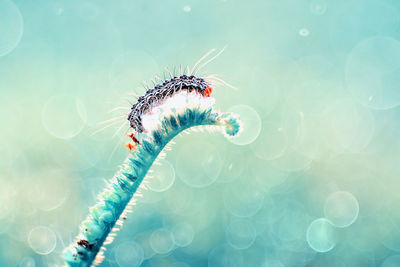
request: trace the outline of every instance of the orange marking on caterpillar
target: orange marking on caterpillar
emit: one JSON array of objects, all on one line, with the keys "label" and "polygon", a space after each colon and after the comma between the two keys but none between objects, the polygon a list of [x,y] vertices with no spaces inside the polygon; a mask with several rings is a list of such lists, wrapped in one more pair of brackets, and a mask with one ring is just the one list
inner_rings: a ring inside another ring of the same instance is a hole
[{"label": "orange marking on caterpillar", "polygon": [[135,137],[133,133],[127,133],[126,135],[132,139],[135,143],[140,145],[141,144],[139,140]]},{"label": "orange marking on caterpillar", "polygon": [[203,96],[208,97],[210,96],[212,92],[212,88],[211,87],[207,87],[203,92]]},{"label": "orange marking on caterpillar", "polygon": [[125,147],[131,151],[129,152],[135,151],[137,149],[137,145],[135,144],[127,143],[126,142]]}]

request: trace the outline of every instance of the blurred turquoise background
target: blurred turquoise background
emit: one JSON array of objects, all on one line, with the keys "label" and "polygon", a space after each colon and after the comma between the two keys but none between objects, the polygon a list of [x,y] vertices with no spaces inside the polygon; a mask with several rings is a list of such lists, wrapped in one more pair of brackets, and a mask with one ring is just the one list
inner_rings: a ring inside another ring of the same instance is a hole
[{"label": "blurred turquoise background", "polygon": [[123,144],[128,141],[121,131],[116,134],[122,120],[99,132],[99,122],[124,114],[118,110],[109,112],[119,106],[129,107],[130,92],[143,93],[142,81],[149,81],[156,75],[163,75],[165,67],[191,66],[210,49],[227,47],[221,55],[203,69],[202,75],[216,73],[239,89],[219,86],[212,91],[219,109],[237,112],[243,120],[244,130],[240,137],[228,141],[218,133],[194,133],[179,137],[161,166],[154,166],[154,177],[114,242],[108,248],[103,266],[275,266],[400,266],[400,140],[400,2],[395,0],[279,0],[240,1],[224,0],[46,1],[0,0],[0,266],[62,266],[61,252],[74,238],[89,208],[128,153]]}]

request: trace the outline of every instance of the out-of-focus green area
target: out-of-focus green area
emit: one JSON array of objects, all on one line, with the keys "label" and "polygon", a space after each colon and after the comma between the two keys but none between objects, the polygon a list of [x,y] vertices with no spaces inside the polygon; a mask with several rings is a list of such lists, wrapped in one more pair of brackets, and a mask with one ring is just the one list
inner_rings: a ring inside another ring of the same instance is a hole
[{"label": "out-of-focus green area", "polygon": [[[161,166],[154,166],[153,178],[113,243],[108,248],[103,266],[275,266],[400,266],[400,164],[399,121],[400,87],[400,2],[392,0],[369,0],[337,1],[319,0],[241,1],[237,0],[173,1],[136,0],[132,1],[44,1],[0,0],[0,266],[62,266],[61,252],[74,238],[88,210],[128,153],[123,144],[129,140],[118,130],[127,115],[125,110],[112,110],[118,107],[130,107],[131,93],[143,94],[142,80],[150,83],[154,75],[162,76],[166,67],[191,66],[211,48],[226,49],[219,57],[205,67],[200,74],[217,74],[238,89],[225,86],[213,88],[219,110],[237,112],[243,120],[244,131],[240,137],[227,141],[221,134],[195,133],[178,137]],[[119,116],[124,117],[112,124],[100,122]]]}]

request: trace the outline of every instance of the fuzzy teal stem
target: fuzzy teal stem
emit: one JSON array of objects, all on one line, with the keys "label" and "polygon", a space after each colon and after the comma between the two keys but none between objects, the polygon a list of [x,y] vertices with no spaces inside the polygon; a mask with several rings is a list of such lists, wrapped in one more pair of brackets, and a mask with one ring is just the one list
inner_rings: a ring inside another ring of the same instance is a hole
[{"label": "fuzzy teal stem", "polygon": [[171,116],[163,120],[159,129],[147,134],[143,134],[140,144],[135,152],[129,155],[118,171],[114,176],[98,199],[98,203],[90,209],[88,217],[80,226],[80,234],[76,243],[74,243],[64,251],[64,259],[69,266],[91,266],[104,243],[112,230],[116,225],[121,215],[137,190],[156,158],[166,145],[177,135],[190,127],[206,125],[215,126],[223,126],[227,135],[233,136],[237,134],[239,130],[239,123],[236,118],[228,114],[223,114],[213,113],[211,108],[205,111],[196,109],[187,109],[183,114]]}]

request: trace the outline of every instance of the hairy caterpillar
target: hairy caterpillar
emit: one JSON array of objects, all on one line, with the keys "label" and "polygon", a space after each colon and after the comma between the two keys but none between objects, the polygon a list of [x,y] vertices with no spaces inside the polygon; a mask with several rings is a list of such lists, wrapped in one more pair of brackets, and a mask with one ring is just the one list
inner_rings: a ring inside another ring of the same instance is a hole
[{"label": "hairy caterpillar", "polygon": [[194,75],[186,76],[188,75],[182,75],[178,77],[174,77],[169,80],[165,81],[161,84],[155,86],[154,88],[147,90],[145,95],[138,98],[138,102],[132,106],[131,111],[128,117],[131,127],[138,132],[143,132],[143,127],[141,117],[144,113],[151,109],[155,104],[164,99],[184,90],[188,92],[192,92],[195,91],[202,95],[207,97],[211,95],[212,90],[209,83],[208,83],[202,78],[195,77]]},{"label": "hairy caterpillar", "polygon": [[205,126],[223,130],[227,136],[233,136],[238,134],[240,127],[239,120],[232,114],[218,113],[213,109],[214,99],[210,97],[213,78],[200,78],[193,75],[182,74],[178,77],[174,77],[148,90],[145,95],[138,98],[138,102],[132,106],[128,119],[130,125],[135,133],[127,135],[136,143],[129,147],[132,151],[109,183],[104,191],[99,195],[97,204],[90,209],[88,217],[82,222],[77,241],[64,250],[64,259],[69,266],[89,266],[100,263],[104,258],[103,254],[104,246],[112,242],[115,235],[119,231],[128,212],[130,212],[134,203],[133,195],[137,190],[153,163],[164,148],[175,136],[189,128],[197,126]]}]

